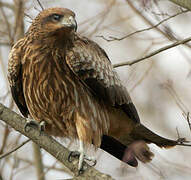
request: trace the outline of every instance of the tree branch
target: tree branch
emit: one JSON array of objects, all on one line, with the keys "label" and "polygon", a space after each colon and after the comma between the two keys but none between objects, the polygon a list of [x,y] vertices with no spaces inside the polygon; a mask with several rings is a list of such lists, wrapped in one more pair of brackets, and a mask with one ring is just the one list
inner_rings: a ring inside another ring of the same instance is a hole
[{"label": "tree branch", "polygon": [[127,65],[132,65],[138,62],[142,61],[155,55],[160,53],[161,52],[162,52],[171,48],[175,47],[179,45],[184,44],[190,41],[191,41],[191,37],[178,41],[175,41],[177,42],[171,44],[158,49],[145,56],[144,57],[129,61],[121,63],[115,64],[113,66],[114,68]]},{"label": "tree branch", "polygon": [[24,1],[20,0],[15,0],[15,8],[14,15],[15,19],[14,26],[14,40],[16,41],[23,37],[24,35],[24,9],[25,5]]},{"label": "tree branch", "polygon": [[[126,0],[126,1],[131,8],[144,22],[152,27],[153,26],[155,25],[147,18],[142,14],[144,13],[141,13],[140,9],[136,8],[130,0]],[[178,41],[182,39],[179,39],[170,35],[169,34],[162,31],[159,27],[155,27],[155,31],[156,30],[165,37],[169,40],[171,41],[175,41],[173,40]],[[191,45],[187,44],[183,44],[186,46],[190,48],[191,48]]]},{"label": "tree branch", "polygon": [[34,158],[34,162],[36,170],[37,178],[39,180],[45,180],[44,166],[43,164],[41,152],[40,147],[35,143],[33,143],[33,148]]},{"label": "tree branch", "polygon": [[2,15],[3,19],[3,20],[5,23],[7,30],[10,44],[14,43],[13,42],[13,38],[12,37],[10,23],[9,24],[8,19],[2,6],[0,6],[0,11]]},{"label": "tree branch", "polygon": [[[76,175],[78,171],[77,169],[78,167],[78,162],[76,161],[71,162],[73,163],[68,162],[68,158],[70,151],[55,140],[44,132],[40,133],[38,129],[26,127],[30,129],[26,131],[24,129],[26,123],[26,119],[22,117],[8,108],[4,106],[4,105],[0,103],[0,119],[2,120],[9,125],[22,134],[26,136],[41,147],[42,148],[48,152],[58,160],[72,172]],[[111,180],[113,179],[109,176],[102,173],[101,173],[94,168],[90,167],[86,162],[85,165],[87,168],[83,174],[78,177],[78,179],[90,179]]]},{"label": "tree branch", "polygon": [[44,8],[40,1],[41,0],[37,0],[38,3],[42,10],[44,10]]},{"label": "tree branch", "polygon": [[109,42],[113,41],[117,41],[115,40],[119,41],[123,40],[129,37],[138,33],[140,33],[153,29],[157,27],[163,23],[171,19],[172,18],[173,18],[184,13],[186,13],[190,11],[188,10],[184,10],[186,11],[182,11],[171,16],[168,16],[170,17],[164,19],[158,23],[150,27],[142,29],[136,31],[126,35],[122,37],[118,37],[110,36],[107,38],[101,35],[102,36],[98,36],[96,37],[100,37]]},{"label": "tree branch", "polygon": [[0,156],[0,159],[2,159],[9,155],[17,150],[30,141],[30,139],[29,139],[25,141],[21,144],[10,151]]},{"label": "tree branch", "polygon": [[14,10],[15,7],[13,7],[15,6],[9,3],[3,2],[0,1],[0,6],[3,7],[10,8],[8,9]]}]

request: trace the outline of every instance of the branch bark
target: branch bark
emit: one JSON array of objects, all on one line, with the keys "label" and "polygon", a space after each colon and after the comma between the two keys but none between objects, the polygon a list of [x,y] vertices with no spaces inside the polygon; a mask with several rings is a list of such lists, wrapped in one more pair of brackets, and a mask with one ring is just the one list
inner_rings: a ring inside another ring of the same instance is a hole
[{"label": "branch bark", "polygon": [[[40,133],[37,129],[27,127],[27,133],[24,129],[26,123],[26,119],[22,117],[8,108],[4,106],[4,105],[0,103],[0,119],[21,133],[29,138],[34,142],[53,156],[58,160],[63,163],[63,165],[67,167],[74,175],[76,175],[78,171],[77,169],[78,165],[78,161],[73,161],[72,163],[68,162],[68,158],[70,151],[44,132]],[[101,180],[112,180],[112,178],[108,175],[101,173],[94,168],[90,167],[86,162],[85,165],[87,168],[83,174],[78,177],[73,178],[78,180],[83,179],[89,179],[94,180],[92,179]]]}]

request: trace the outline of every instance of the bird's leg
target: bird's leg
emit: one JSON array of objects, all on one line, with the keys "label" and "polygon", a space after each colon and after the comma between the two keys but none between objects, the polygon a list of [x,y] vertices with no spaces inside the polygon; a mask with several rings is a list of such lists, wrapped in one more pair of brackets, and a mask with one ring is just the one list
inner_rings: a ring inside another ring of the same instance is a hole
[{"label": "bird's leg", "polygon": [[79,145],[79,150],[77,151],[71,151],[70,155],[69,153],[68,161],[71,162],[71,157],[79,157],[79,161],[78,166],[79,174],[80,174],[82,173],[84,169],[83,168],[83,164],[84,160],[90,161],[94,163],[93,164],[92,166],[95,166],[96,165],[96,161],[94,157],[89,157],[85,154],[84,149],[84,145],[83,141],[80,140],[79,143],[80,147]]},{"label": "bird's leg", "polygon": [[79,145],[80,143],[79,151],[80,155],[79,156],[79,160],[78,169],[79,171],[83,171],[83,162],[85,157],[84,146],[83,142],[80,140]]},{"label": "bird's leg", "polygon": [[31,127],[32,126],[33,128],[33,126],[38,128],[40,132],[43,132],[45,129],[45,121],[40,121],[40,123],[39,123],[33,119],[31,118],[27,118],[27,121],[24,128],[25,132],[27,132],[27,128],[28,126]]}]

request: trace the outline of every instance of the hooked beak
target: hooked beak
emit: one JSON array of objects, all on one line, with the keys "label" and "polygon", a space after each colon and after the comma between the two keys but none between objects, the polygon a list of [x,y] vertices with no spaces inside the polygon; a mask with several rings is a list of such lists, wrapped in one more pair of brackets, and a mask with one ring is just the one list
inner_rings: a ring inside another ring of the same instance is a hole
[{"label": "hooked beak", "polygon": [[65,19],[64,17],[61,23],[63,27],[64,26],[72,29],[75,31],[77,30],[77,23],[74,17],[72,16],[66,18]]}]

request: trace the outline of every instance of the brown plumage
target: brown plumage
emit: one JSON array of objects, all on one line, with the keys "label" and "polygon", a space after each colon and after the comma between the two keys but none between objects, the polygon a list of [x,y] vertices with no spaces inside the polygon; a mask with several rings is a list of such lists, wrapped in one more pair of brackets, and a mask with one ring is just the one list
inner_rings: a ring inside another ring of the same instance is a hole
[{"label": "brown plumage", "polygon": [[[114,138],[118,141],[126,146],[135,147],[134,143],[138,140],[138,144],[142,144],[139,152],[133,151],[127,152],[133,156],[124,157],[126,162],[134,160],[134,162],[136,157],[144,162],[150,161],[152,156],[146,143],[154,143],[161,147],[175,146],[178,142],[165,139],[155,134],[141,124],[135,107],[132,102],[126,89],[122,84],[117,74],[114,70],[108,57],[103,49],[99,47],[96,43],[84,37],[79,36],[75,31],[77,27],[74,13],[68,9],[60,8],[51,8],[41,12],[33,21],[24,38],[20,39],[14,46],[11,51],[9,59],[8,72],[8,77],[13,97],[22,114],[26,117],[30,114],[37,122],[46,121],[46,130],[50,135],[65,137],[76,138],[85,144],[93,144],[97,147],[100,147],[102,135],[107,135]],[[108,141],[102,141],[102,148],[107,147],[103,145]],[[107,144],[107,146],[112,146],[112,144]]]}]

